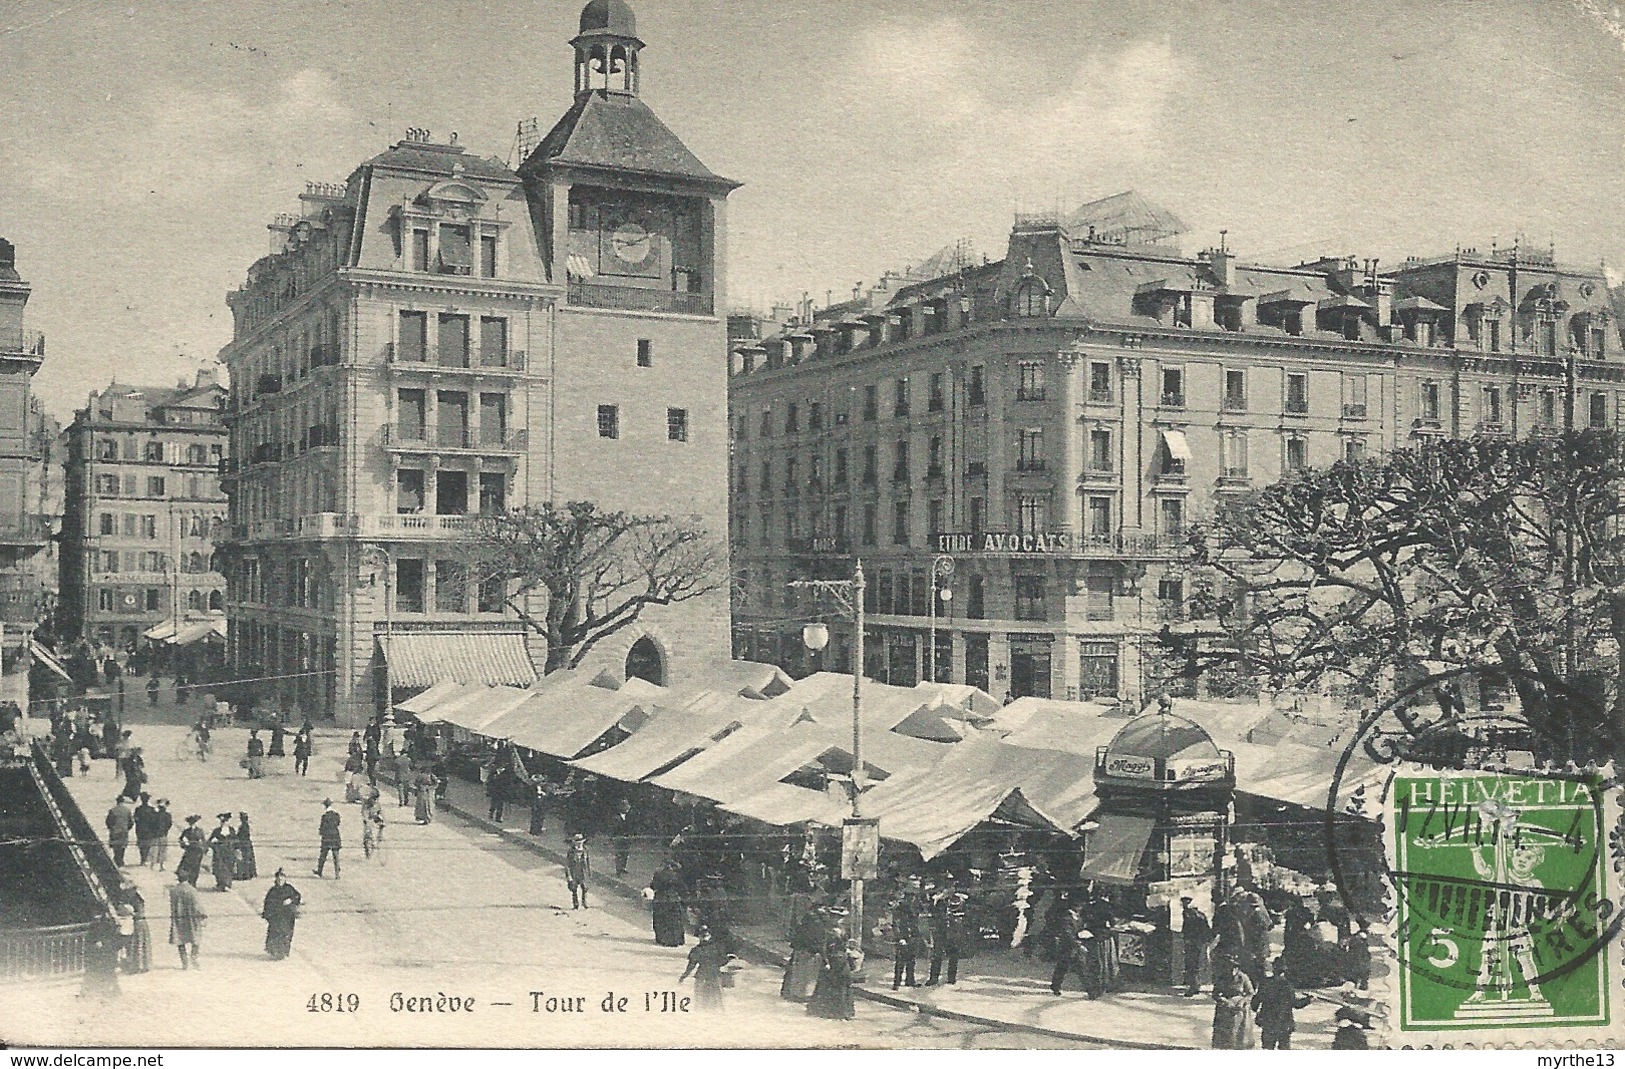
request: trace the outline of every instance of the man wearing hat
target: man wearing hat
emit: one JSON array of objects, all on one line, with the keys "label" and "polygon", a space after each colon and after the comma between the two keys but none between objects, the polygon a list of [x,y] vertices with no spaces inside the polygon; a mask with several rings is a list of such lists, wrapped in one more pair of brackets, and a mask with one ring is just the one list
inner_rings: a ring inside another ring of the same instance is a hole
[{"label": "man wearing hat", "polygon": [[584,835],[580,832],[575,832],[571,836],[564,865],[566,881],[572,895],[572,908],[588,908],[587,897],[588,881],[591,870],[590,857]]},{"label": "man wearing hat", "polygon": [[198,955],[202,932],[207,915],[194,883],[187,880],[182,870],[178,868],[176,883],[169,888],[171,921],[169,940],[178,949],[182,969],[199,968]]},{"label": "man wearing hat", "polygon": [[156,802],[155,829],[152,845],[152,862],[159,871],[164,871],[166,867],[170,832],[173,826],[173,816],[169,808],[168,799],[159,798]]},{"label": "man wearing hat", "polygon": [[157,834],[157,818],[158,810],[150,804],[150,795],[146,792],[140,792],[139,803],[134,811],[133,820],[140,864],[144,867],[151,864],[152,858],[153,844]]},{"label": "man wearing hat", "polygon": [[125,866],[128,842],[133,822],[133,815],[124,798],[121,794],[106,815],[105,822],[108,832],[109,845],[115,864],[121,868]]},{"label": "man wearing hat", "polygon": [[1369,1050],[1369,1044],[1365,1032],[1371,1028],[1370,1015],[1363,1011],[1350,1007],[1343,1007],[1336,1011],[1334,1017],[1337,1027],[1331,1046],[1332,1050]]},{"label": "man wearing hat", "polygon": [[1194,906],[1192,897],[1188,895],[1180,897],[1181,915],[1181,942],[1183,966],[1185,973],[1185,997],[1194,997],[1199,993],[1202,972],[1209,949],[1211,927],[1206,917]]},{"label": "man wearing hat", "polygon": [[319,823],[320,849],[318,864],[313,873],[319,877],[323,876],[326,861],[330,855],[333,861],[336,880],[340,878],[340,851],[343,844],[340,829],[341,815],[334,809],[332,799],[323,799],[324,810]]}]

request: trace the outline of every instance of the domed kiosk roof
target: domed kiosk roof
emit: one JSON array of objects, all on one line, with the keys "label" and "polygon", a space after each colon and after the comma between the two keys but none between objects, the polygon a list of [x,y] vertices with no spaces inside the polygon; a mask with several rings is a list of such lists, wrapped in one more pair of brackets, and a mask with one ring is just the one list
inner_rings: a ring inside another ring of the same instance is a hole
[{"label": "domed kiosk roof", "polygon": [[605,33],[636,38],[636,21],[631,6],[623,0],[590,0],[582,10],[580,18],[580,34]]},{"label": "domed kiosk roof", "polygon": [[1218,758],[1219,751],[1207,731],[1193,721],[1175,715],[1158,712],[1136,718],[1119,730],[1106,747],[1107,753],[1157,760]]},{"label": "domed kiosk roof", "polygon": [[1166,712],[1157,712],[1138,717],[1121,728],[1107,745],[1097,750],[1096,779],[1121,783],[1132,781],[1144,786],[1171,788],[1228,780],[1233,774],[1232,756],[1217,747],[1206,730],[1191,720]]}]

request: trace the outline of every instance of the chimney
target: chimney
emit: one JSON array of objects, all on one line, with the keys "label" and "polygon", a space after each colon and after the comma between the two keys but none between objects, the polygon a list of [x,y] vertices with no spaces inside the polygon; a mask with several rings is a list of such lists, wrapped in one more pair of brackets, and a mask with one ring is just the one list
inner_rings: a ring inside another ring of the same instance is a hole
[{"label": "chimney", "polygon": [[195,388],[200,390],[220,386],[218,368],[201,368],[196,372]]}]

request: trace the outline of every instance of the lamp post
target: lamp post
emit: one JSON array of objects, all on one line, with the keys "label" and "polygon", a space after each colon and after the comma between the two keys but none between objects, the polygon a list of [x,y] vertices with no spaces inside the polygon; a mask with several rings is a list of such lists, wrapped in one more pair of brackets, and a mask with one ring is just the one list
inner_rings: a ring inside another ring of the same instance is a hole
[{"label": "lamp post", "polygon": [[947,555],[939,555],[933,559],[930,570],[931,595],[929,599],[929,640],[927,661],[928,665],[928,681],[937,683],[936,658],[937,601],[940,596],[945,608],[952,598],[952,589],[947,587],[938,588],[939,581],[951,577],[955,567],[954,559]]},{"label": "lamp post", "polygon": [[[864,610],[865,578],[861,561],[856,562],[853,579],[847,580],[808,580],[789,583],[790,588],[831,594],[854,618],[852,709],[853,767],[851,775],[851,824],[861,824],[861,797],[863,783],[861,683],[863,675],[865,614]],[[850,939],[855,942],[857,956],[861,959],[863,948],[864,916],[863,896],[864,878],[859,872],[851,877],[851,904],[852,930]],[[803,643],[814,652],[821,651],[829,642],[828,626],[816,621],[803,626]]]},{"label": "lamp post", "polygon": [[[393,603],[392,587],[393,579],[393,554],[387,546],[368,545],[362,549],[361,562],[383,571],[384,611],[384,703],[386,717],[393,714],[392,653],[390,648],[392,635]],[[376,576],[373,583],[376,588]]]}]

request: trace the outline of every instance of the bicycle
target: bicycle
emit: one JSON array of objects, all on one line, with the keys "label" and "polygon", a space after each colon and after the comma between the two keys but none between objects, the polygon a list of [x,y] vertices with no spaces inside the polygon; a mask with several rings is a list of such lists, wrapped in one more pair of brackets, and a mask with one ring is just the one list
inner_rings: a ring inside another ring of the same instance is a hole
[{"label": "bicycle", "polygon": [[176,744],[175,753],[176,759],[185,761],[194,759],[206,762],[212,753],[212,743],[194,729]]}]

